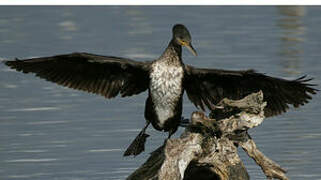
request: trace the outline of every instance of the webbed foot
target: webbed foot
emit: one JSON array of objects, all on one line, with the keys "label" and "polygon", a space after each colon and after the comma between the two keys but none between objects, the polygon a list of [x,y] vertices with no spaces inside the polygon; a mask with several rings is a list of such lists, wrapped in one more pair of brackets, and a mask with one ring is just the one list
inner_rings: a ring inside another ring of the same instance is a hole
[{"label": "webbed foot", "polygon": [[149,135],[144,133],[145,132],[141,132],[134,140],[129,146],[123,155],[124,156],[128,156],[133,155],[135,156],[139,154],[145,150],[145,143],[148,136],[149,138]]}]

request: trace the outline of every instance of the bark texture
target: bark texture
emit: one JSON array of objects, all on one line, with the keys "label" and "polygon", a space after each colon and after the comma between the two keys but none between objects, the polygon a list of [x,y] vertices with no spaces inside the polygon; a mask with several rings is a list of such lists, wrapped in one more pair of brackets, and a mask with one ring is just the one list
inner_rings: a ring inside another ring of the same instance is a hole
[{"label": "bark texture", "polygon": [[145,163],[134,172],[126,179],[131,180],[190,180],[194,179],[203,180],[248,180],[249,176],[237,152],[237,147],[241,146],[245,151],[262,169],[268,179],[276,178],[284,180],[288,179],[285,175],[285,170],[281,168],[278,164],[268,158],[261,152],[257,148],[254,142],[247,132],[248,129],[255,127],[262,123],[264,119],[264,108],[266,104],[263,100],[263,92],[258,92],[250,95],[240,100],[234,100],[224,99],[217,105],[216,110],[210,113],[210,118],[201,112],[193,112],[189,124],[180,138],[166,140],[163,145],[154,151]]}]

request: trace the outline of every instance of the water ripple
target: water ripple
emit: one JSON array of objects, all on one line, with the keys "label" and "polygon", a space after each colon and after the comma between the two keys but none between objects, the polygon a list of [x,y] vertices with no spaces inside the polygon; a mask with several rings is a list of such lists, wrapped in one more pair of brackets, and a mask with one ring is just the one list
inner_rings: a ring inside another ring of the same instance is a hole
[{"label": "water ripple", "polygon": [[33,108],[27,108],[11,109],[5,111],[10,112],[24,112],[39,111],[48,111],[55,110],[59,110],[62,108],[56,107],[37,107]]},{"label": "water ripple", "polygon": [[89,152],[110,152],[117,151],[121,151],[121,149],[93,149],[88,151]]},{"label": "water ripple", "polygon": [[6,160],[3,162],[10,163],[23,163],[38,162],[49,162],[56,161],[59,159],[49,158],[45,158],[41,159],[20,159],[10,160]]},{"label": "water ripple", "polygon": [[69,123],[69,121],[39,121],[35,122],[30,122],[26,124],[33,125],[41,125],[56,124]]}]

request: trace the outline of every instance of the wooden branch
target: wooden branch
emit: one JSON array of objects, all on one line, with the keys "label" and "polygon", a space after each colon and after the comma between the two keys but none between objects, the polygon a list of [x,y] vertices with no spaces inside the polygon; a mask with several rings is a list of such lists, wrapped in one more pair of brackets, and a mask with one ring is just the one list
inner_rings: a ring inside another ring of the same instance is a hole
[{"label": "wooden branch", "polygon": [[268,179],[276,178],[282,180],[288,180],[288,179],[285,174],[286,172],[286,170],[284,169],[279,165],[275,162],[267,157],[257,148],[255,143],[247,133],[248,137],[248,140],[244,142],[241,142],[239,143],[243,149],[261,168]]},{"label": "wooden branch", "polygon": [[265,156],[257,148],[254,142],[247,133],[247,129],[257,126],[263,122],[264,118],[264,108],[266,104],[263,100],[263,92],[258,92],[250,95],[240,100],[236,100],[223,99],[218,105],[216,110],[211,113],[209,118],[201,112],[193,112],[191,116],[191,121],[180,138],[166,140],[163,145],[153,152],[147,161],[126,179],[131,180],[148,180],[152,179],[167,180],[190,180],[194,179],[205,180],[213,179],[228,180],[248,180],[249,176],[241,160],[238,155],[237,146],[240,145],[248,154],[252,158],[256,161],[268,178],[276,178],[286,180],[285,171],[277,164]]},{"label": "wooden branch", "polygon": [[221,131],[225,133],[232,133],[236,131],[240,131],[249,129],[257,126],[261,124],[265,118],[264,113],[264,107],[266,106],[266,102],[263,102],[263,95],[262,91],[257,92],[259,93],[254,93],[240,100],[231,100],[226,98],[221,101],[218,105],[219,108],[215,110],[210,113],[210,117],[219,120],[218,125]]},{"label": "wooden branch", "polygon": [[217,138],[212,130],[214,120],[207,117],[201,112],[193,112],[191,118],[192,121],[190,126],[186,128],[186,129],[179,139],[170,139],[165,141],[164,145],[155,150],[151,155],[147,161],[143,165],[127,178],[129,180],[148,180],[152,179],[169,180],[187,180],[198,179],[203,180],[216,179],[225,180],[229,179],[248,180],[249,178],[245,168],[237,153],[237,147],[227,137]]}]

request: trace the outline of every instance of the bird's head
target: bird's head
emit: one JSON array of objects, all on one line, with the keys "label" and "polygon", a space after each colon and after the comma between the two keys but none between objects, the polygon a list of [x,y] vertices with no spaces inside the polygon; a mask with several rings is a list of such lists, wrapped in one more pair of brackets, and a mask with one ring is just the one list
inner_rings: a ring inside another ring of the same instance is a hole
[{"label": "bird's head", "polygon": [[181,24],[175,24],[173,28],[173,38],[175,43],[179,45],[187,47],[188,50],[195,56],[197,56],[197,52],[196,51],[193,47],[191,43],[191,36],[189,32],[185,26]]}]

